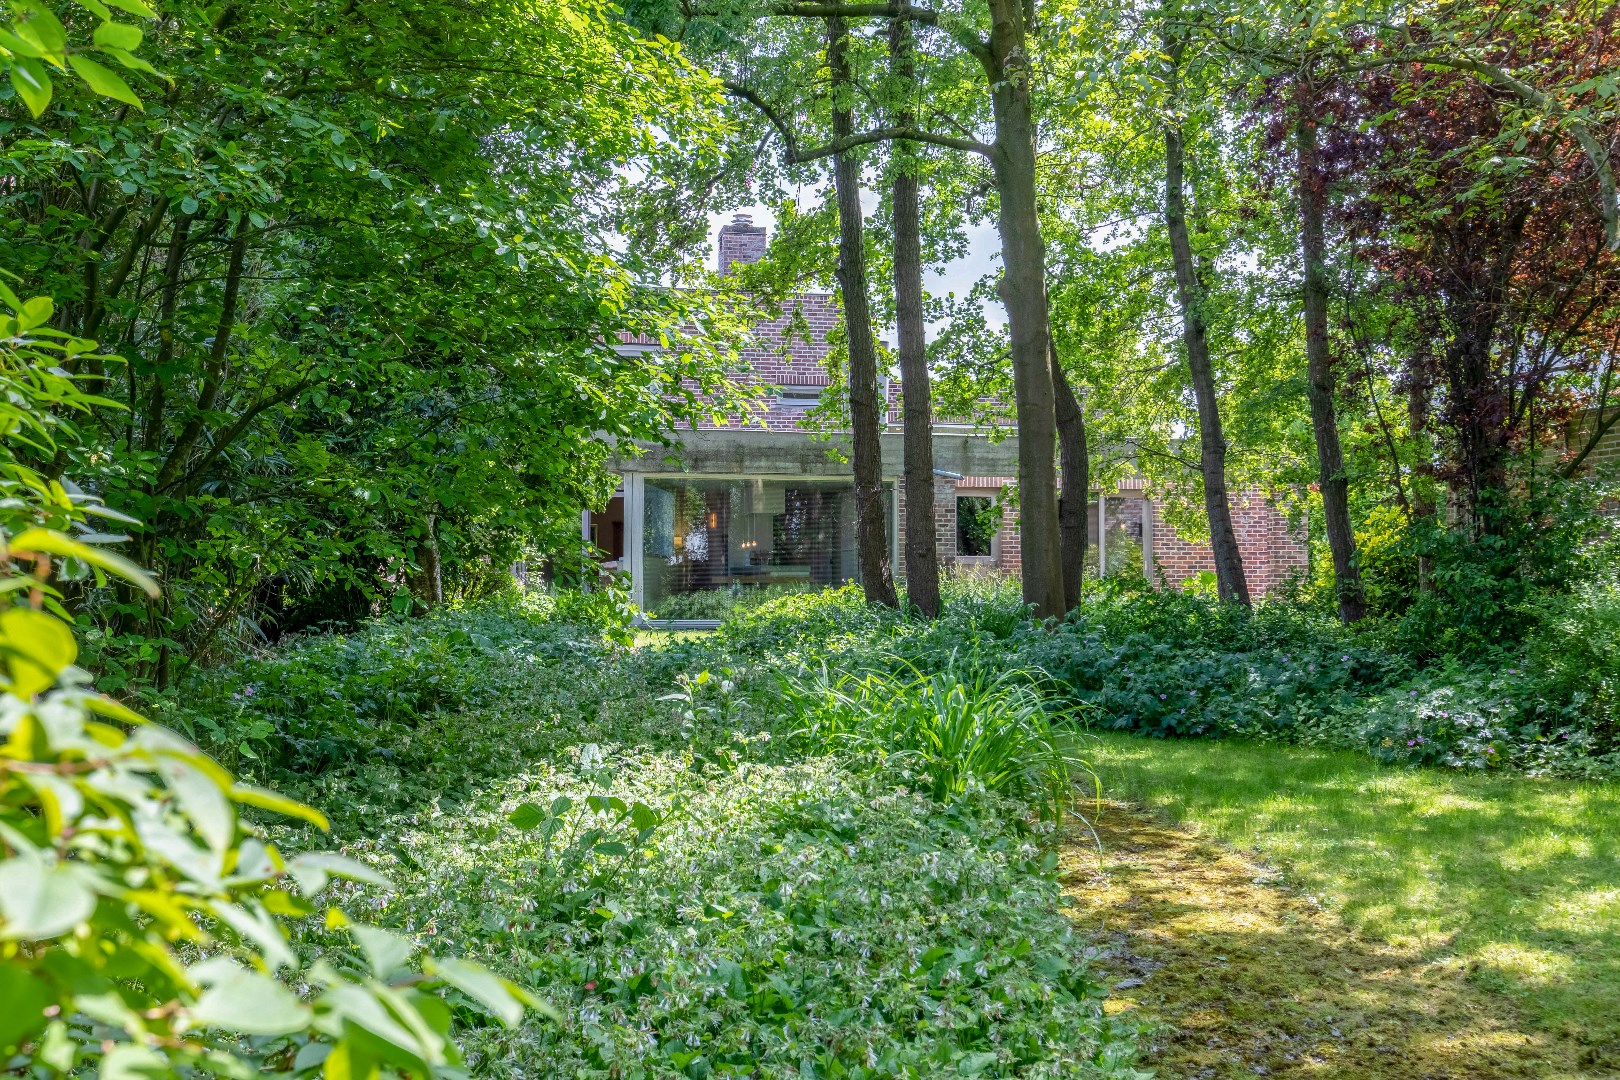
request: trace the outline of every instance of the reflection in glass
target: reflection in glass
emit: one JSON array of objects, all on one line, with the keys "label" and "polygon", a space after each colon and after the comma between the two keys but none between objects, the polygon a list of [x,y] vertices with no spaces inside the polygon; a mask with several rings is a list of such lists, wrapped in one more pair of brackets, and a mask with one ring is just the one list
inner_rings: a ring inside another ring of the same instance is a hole
[{"label": "reflection in glass", "polygon": [[835,586],[858,579],[854,491],[848,480],[652,479],[645,480],[643,539],[643,607],[656,613],[658,602],[669,596],[721,589],[735,590],[774,585]]}]

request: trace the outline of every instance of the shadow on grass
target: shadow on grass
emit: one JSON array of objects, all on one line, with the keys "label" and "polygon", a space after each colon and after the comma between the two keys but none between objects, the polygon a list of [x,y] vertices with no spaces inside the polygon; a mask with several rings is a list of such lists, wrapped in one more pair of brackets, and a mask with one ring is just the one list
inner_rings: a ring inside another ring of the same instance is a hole
[{"label": "shadow on grass", "polygon": [[1226,742],[1175,743],[1112,735],[1101,738],[1094,754],[1106,791],[1195,826],[1202,833],[1258,854],[1287,872],[1291,883],[1371,939],[1414,951],[1427,961],[1456,964],[1480,988],[1508,995],[1538,1028],[1579,1045],[1578,1059],[1594,1069],[1620,1069],[1620,786],[1385,767],[1359,754]]}]

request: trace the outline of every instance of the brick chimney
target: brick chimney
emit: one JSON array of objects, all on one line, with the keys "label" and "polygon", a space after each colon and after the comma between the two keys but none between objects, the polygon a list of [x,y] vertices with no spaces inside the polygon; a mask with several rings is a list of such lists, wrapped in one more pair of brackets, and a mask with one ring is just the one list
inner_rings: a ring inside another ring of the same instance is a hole
[{"label": "brick chimney", "polygon": [[767,244],[767,229],[761,226],[753,226],[751,215],[738,213],[731,222],[719,230],[718,251],[718,268],[721,273],[729,273],[733,263],[753,263],[761,260],[764,256]]}]

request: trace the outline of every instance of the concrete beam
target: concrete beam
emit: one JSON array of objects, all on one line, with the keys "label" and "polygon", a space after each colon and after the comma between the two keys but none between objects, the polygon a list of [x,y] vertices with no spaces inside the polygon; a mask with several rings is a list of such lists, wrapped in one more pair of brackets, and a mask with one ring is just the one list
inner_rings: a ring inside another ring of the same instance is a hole
[{"label": "concrete beam", "polygon": [[[647,452],[644,456],[612,458],[607,464],[610,471],[622,474],[681,474],[730,476],[815,476],[840,477],[852,475],[848,458],[852,451],[849,435],[835,435],[825,440],[811,439],[808,433],[743,429],[680,431],[677,446],[667,447],[640,443]],[[1018,442],[1015,435],[995,444],[981,435],[937,433],[934,438],[935,469],[972,476],[1015,476],[1017,469]],[[881,435],[884,475],[897,477],[903,470],[903,442],[899,432]],[[835,460],[830,451],[842,455],[846,460]]]}]

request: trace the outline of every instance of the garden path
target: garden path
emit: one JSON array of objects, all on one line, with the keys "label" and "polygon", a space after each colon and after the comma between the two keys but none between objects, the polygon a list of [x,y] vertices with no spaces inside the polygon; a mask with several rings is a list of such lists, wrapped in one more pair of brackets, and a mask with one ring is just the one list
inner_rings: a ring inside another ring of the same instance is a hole
[{"label": "garden path", "polygon": [[1240,853],[1122,803],[1105,803],[1096,819],[1096,837],[1080,823],[1071,828],[1060,865],[1070,916],[1097,941],[1097,964],[1114,986],[1110,1012],[1138,1009],[1166,1026],[1150,1043],[1149,1062],[1165,1080],[1214,1080],[1233,1077],[1330,1077],[1340,1080],[1477,1080],[1522,1077],[1556,1080],[1616,1075],[1582,1066],[1571,1046],[1525,1024],[1510,999],[1472,986],[1462,962],[1358,936],[1308,898],[1285,887],[1280,874]]}]

